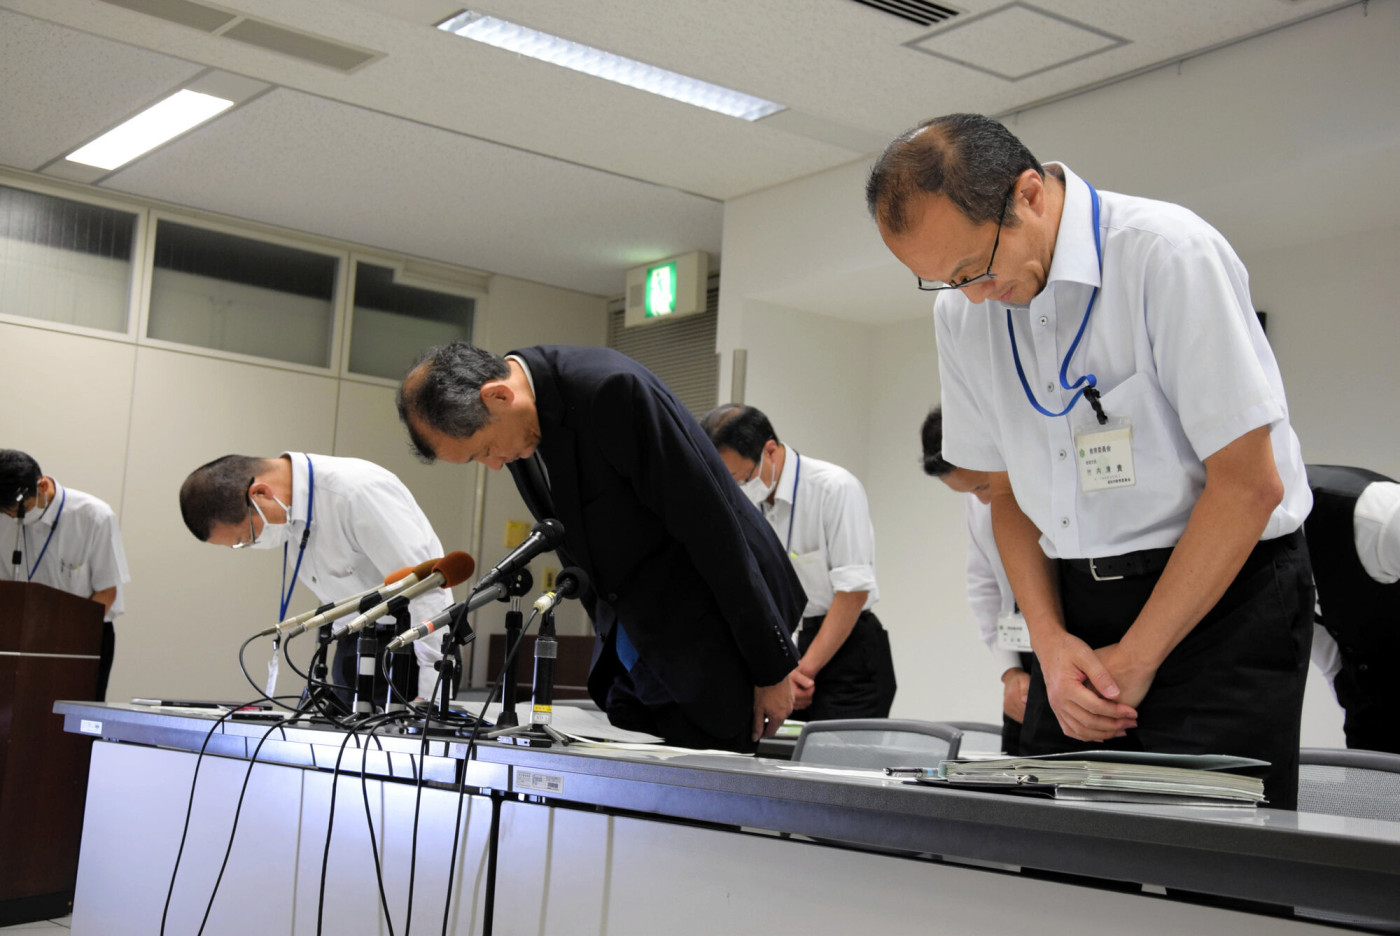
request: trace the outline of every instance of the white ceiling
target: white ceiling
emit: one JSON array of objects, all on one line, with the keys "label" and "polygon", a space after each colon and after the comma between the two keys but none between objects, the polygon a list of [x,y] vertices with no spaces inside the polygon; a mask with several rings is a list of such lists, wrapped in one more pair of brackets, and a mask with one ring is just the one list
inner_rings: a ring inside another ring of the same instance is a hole
[{"label": "white ceiling", "polygon": [[206,5],[379,54],[349,74],[99,0],[0,0],[0,165],[31,171],[61,171],[63,155],[211,68],[267,83],[268,90],[163,148],[95,181],[99,187],[600,295],[620,295],[626,268],[696,248],[719,255],[724,200],[869,157],[895,134],[927,117],[954,111],[1005,113],[1344,6],[1350,0],[1033,0],[963,0],[947,4],[964,12],[940,26],[926,28],[849,0],[479,0],[471,8],[782,103],[788,110],[755,123],[724,117],[457,38],[432,28],[464,5],[446,0],[223,0]]}]

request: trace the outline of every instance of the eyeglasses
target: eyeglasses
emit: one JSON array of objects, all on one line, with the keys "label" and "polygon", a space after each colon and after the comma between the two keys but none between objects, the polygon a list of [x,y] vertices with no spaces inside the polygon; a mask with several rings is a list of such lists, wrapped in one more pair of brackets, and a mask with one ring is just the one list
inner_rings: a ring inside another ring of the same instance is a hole
[{"label": "eyeglasses", "polygon": [[1000,233],[1003,226],[1007,208],[1015,191],[1014,183],[1004,200],[998,223],[994,241],[986,272],[979,275],[952,283],[945,283],[937,281],[926,281],[916,275],[919,291],[940,291],[954,289],[961,289],[982,282],[996,278],[996,274],[992,273],[992,267],[999,244]]},{"label": "eyeglasses", "polygon": [[[247,502],[247,515],[249,530],[248,538],[244,540],[232,544],[231,548],[236,549],[241,549],[251,547],[256,543],[257,537],[254,531],[254,527],[252,517],[254,506],[250,495],[245,494],[245,499]],[[249,489],[256,480],[256,478],[251,478],[248,485]]]}]

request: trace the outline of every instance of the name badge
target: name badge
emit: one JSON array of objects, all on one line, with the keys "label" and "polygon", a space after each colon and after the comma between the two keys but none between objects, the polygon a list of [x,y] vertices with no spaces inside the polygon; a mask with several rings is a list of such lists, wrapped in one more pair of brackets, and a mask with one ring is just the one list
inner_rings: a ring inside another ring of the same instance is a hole
[{"label": "name badge", "polygon": [[999,616],[997,622],[997,648],[1017,652],[1030,652],[1032,648],[1029,635],[1029,631],[1023,616],[1018,613],[1009,615]]},{"label": "name badge", "polygon": [[1074,439],[1079,470],[1081,492],[1087,492],[1133,486],[1136,480],[1133,456],[1131,423],[1123,419],[1112,419],[1107,425],[1087,427],[1076,431]]}]

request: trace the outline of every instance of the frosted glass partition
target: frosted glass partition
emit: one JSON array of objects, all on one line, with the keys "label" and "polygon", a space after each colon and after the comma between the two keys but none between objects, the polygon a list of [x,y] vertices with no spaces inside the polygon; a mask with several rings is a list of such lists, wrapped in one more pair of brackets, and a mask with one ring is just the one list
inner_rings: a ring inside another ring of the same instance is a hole
[{"label": "frosted glass partition", "polygon": [[127,332],[132,266],[132,253],[137,214],[0,185],[0,313],[117,332]]},{"label": "frosted glass partition", "polygon": [[339,259],[329,255],[163,220],[158,221],[147,334],[151,338],[299,364],[330,368],[335,286]]},{"label": "frosted glass partition", "polygon": [[475,302],[473,298],[395,283],[393,269],[361,262],[356,265],[354,302],[348,370],[354,373],[397,380],[402,378],[417,355],[427,347],[456,339],[471,340]]}]

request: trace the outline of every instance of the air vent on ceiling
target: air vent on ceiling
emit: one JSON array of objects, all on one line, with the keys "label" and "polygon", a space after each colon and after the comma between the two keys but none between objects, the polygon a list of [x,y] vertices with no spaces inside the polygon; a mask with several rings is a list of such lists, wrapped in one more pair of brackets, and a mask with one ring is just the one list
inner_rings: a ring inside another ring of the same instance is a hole
[{"label": "air vent on ceiling", "polygon": [[163,19],[178,24],[208,32],[214,32],[238,17],[234,14],[187,0],[105,0],[110,4]]},{"label": "air vent on ceiling", "polygon": [[856,3],[885,12],[908,21],[924,26],[930,26],[946,22],[961,13],[962,11],[925,0],[854,0]]},{"label": "air vent on ceiling", "polygon": [[321,37],[219,9],[189,0],[103,0],[110,4],[299,59],[306,62],[346,72],[350,72],[380,57],[382,53],[350,46]]}]

